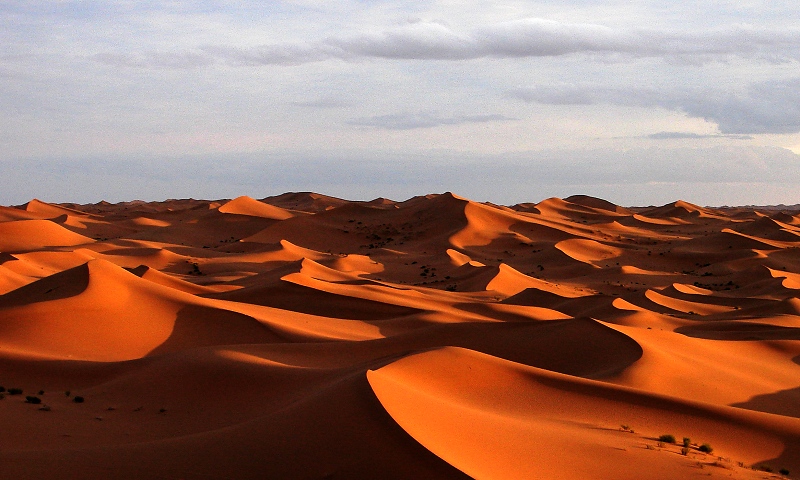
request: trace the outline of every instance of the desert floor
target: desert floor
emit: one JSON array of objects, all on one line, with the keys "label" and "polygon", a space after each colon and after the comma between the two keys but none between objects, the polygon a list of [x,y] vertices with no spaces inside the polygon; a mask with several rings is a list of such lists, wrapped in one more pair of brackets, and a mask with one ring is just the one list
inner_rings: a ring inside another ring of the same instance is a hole
[{"label": "desert floor", "polygon": [[[0,209],[0,380],[5,392],[0,403],[0,469],[8,479],[175,479],[354,478],[607,479],[778,478],[800,476],[800,221],[798,212],[751,208],[708,209],[680,201],[660,207],[626,209],[592,197],[576,196],[508,207],[474,202],[448,193],[395,201],[353,202],[311,193],[293,193],[257,200],[245,196],[229,201],[182,200],[83,205],[33,202]],[[658,440],[667,433],[676,437],[676,444]]]}]

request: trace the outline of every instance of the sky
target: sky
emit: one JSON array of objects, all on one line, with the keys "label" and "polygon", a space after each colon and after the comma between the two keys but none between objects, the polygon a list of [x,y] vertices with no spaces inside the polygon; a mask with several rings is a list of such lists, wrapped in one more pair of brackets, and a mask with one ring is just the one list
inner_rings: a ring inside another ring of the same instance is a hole
[{"label": "sky", "polygon": [[661,205],[680,199],[703,205],[797,204],[800,198],[800,10],[790,1],[514,1],[396,0],[182,1],[2,0],[0,8],[0,204],[21,204],[33,198],[55,202],[127,201],[136,199],[264,197],[290,191],[312,191],[360,201],[383,196],[401,201],[416,195],[449,191],[474,200],[511,204],[579,194],[595,195],[621,205]]}]

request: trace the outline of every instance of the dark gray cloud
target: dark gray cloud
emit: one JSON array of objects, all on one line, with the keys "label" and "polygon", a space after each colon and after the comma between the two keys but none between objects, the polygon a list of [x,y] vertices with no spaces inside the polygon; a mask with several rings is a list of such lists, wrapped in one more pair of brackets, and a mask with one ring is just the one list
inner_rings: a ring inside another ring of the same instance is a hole
[{"label": "dark gray cloud", "polygon": [[516,119],[497,114],[483,115],[462,115],[445,117],[430,113],[417,113],[415,114],[396,114],[376,116],[351,120],[348,123],[352,125],[373,127],[392,130],[406,130],[424,128],[429,128],[446,125],[453,125],[473,123],[480,123],[502,121],[510,121]]},{"label": "dark gray cloud", "polygon": [[610,104],[627,106],[660,107],[683,112],[692,117],[702,118],[717,124],[722,134],[755,134],[768,133],[779,134],[800,132],[800,77],[795,78],[755,83],[739,91],[726,91],[709,88],[704,89],[690,88],[659,89],[642,87],[605,87],[587,84],[542,86],[514,89],[509,95],[530,102],[558,105],[579,105]]}]

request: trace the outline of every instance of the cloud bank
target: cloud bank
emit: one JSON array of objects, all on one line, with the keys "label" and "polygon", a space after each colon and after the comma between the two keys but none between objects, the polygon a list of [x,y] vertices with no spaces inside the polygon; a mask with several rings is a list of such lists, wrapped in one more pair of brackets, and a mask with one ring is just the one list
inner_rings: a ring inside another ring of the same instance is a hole
[{"label": "cloud bank", "polygon": [[[141,52],[129,54],[99,54],[94,57],[99,62],[142,67],[148,66],[161,67],[174,63],[176,68],[201,66],[213,61],[242,66],[296,65],[333,59],[350,60],[369,58],[416,60],[464,60],[488,57],[502,58],[551,57],[578,54],[622,55],[633,57],[664,57],[693,59],[693,61],[732,56],[757,57],[773,62],[788,62],[800,59],[800,29],[775,29],[739,24],[697,31],[642,28],[617,28],[587,23],[568,23],[539,18],[526,18],[512,21],[486,25],[462,32],[441,23],[420,21],[385,29],[371,29],[304,42],[273,43],[256,46],[198,45],[194,52],[170,54]],[[190,61],[176,61],[173,57]]]},{"label": "cloud bank", "polygon": [[735,91],[712,88],[677,88],[661,90],[655,88],[629,87],[605,87],[588,84],[582,84],[523,87],[511,91],[511,96],[530,102],[555,105],[584,105],[607,104],[643,107],[659,107],[682,112],[691,117],[701,118],[716,123],[723,134],[794,133],[800,131],[800,77],[774,80],[751,84],[743,89]]}]

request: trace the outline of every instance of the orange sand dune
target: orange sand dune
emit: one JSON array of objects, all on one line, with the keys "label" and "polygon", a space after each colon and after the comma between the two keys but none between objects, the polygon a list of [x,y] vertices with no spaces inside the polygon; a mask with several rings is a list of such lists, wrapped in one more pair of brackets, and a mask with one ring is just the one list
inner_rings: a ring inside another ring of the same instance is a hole
[{"label": "orange sand dune", "polygon": [[595,266],[596,262],[609,260],[618,257],[622,252],[620,249],[608,246],[592,240],[584,239],[571,239],[558,242],[555,247],[576,260]]},{"label": "orange sand dune", "polygon": [[[424,195],[397,202],[383,198],[362,202],[303,192],[255,198],[53,205],[35,200],[22,207],[0,207],[0,387],[23,389],[22,396],[0,391],[0,463],[9,478],[50,479],[237,478],[511,478],[560,479],[784,478],[800,474],[800,214],[788,208],[778,214],[743,207],[706,208],[680,201],[657,207],[624,207],[584,195],[504,206],[478,202],[450,193]],[[692,438],[687,449],[657,440],[663,433]],[[712,455],[698,448],[711,443]]]},{"label": "orange sand dune", "polygon": [[629,215],[633,212],[629,210],[602,199],[585,195],[573,195],[563,199],[567,202],[592,208],[596,210],[606,210],[611,212]]},{"label": "orange sand dune", "polygon": [[9,252],[23,252],[43,249],[49,247],[72,247],[90,243],[94,240],[72,232],[48,220],[19,220],[0,223],[0,251]]},{"label": "orange sand dune", "polygon": [[262,199],[263,202],[286,209],[303,211],[311,213],[316,213],[344,205],[350,203],[345,200],[310,192],[293,192],[283,194]]},{"label": "orange sand dune", "polygon": [[0,264],[0,295],[7,293],[25,285],[33,281],[32,279],[19,273],[7,267],[3,264]]},{"label": "orange sand dune", "polygon": [[45,218],[53,218],[65,215],[71,215],[88,216],[88,214],[79,210],[43,202],[37,199],[33,199],[25,205],[25,210],[28,212],[41,215]]},{"label": "orange sand dune", "polygon": [[221,212],[225,213],[254,216],[276,220],[284,220],[295,216],[290,212],[284,209],[258,201],[246,196],[241,196],[224,204],[217,209]]},{"label": "orange sand dune", "polygon": [[685,313],[692,313],[700,315],[708,315],[718,313],[729,312],[735,310],[735,307],[708,303],[691,301],[665,295],[653,290],[649,290],[644,294],[648,299],[658,304],[673,310]]},{"label": "orange sand dune", "polygon": [[679,219],[696,218],[725,220],[724,216],[712,210],[695,205],[685,201],[679,200],[679,201],[643,211],[642,214],[649,217],[662,218],[674,218]]},{"label": "orange sand dune", "polygon": [[[563,200],[558,198],[550,198],[540,202],[535,205],[535,209],[540,215],[559,216],[565,219],[574,219],[578,218],[582,220],[594,217],[616,217],[618,207],[599,199],[591,199],[591,197],[575,196]],[[571,200],[578,200],[576,203]]]},{"label": "orange sand dune", "polygon": [[509,227],[514,224],[525,220],[513,211],[500,209],[491,206],[465,201],[464,208],[464,215],[467,221],[466,227],[450,237],[450,242],[456,247],[462,249],[474,246],[482,246],[487,245],[501,236],[511,237],[518,242],[529,242],[529,239],[518,234],[509,233]]},{"label": "orange sand dune", "polygon": [[784,278],[782,285],[787,288],[800,290],[800,274],[795,273],[791,272],[781,271],[770,269],[769,270],[772,276],[776,278]]},{"label": "orange sand dune", "polygon": [[[677,458],[668,453],[647,450],[644,446],[661,432],[672,431],[718,445],[719,454],[751,462],[779,457],[788,449],[791,455],[786,462],[797,463],[800,421],[650,394],[516,364],[466,350],[448,348],[405,358],[367,374],[370,384],[384,407],[406,432],[451,465],[476,478],[599,478],[661,479],[675,475],[675,469],[687,469],[697,462],[712,464],[716,457]],[[638,436],[620,432],[619,423],[637,425]]]},{"label": "orange sand dune", "polygon": [[[1,320],[0,335],[4,347],[16,351],[29,351],[65,358],[106,361],[140,358],[165,345],[190,345],[232,341],[239,343],[256,339],[272,341],[278,338],[256,320],[201,306],[203,302],[187,293],[144,280],[110,263],[100,260],[92,260],[84,265],[62,272],[25,286],[0,297]],[[178,326],[184,327],[188,323],[188,331],[180,336],[174,335]],[[182,322],[182,315],[190,318]]]},{"label": "orange sand dune", "polygon": [[238,289],[238,287],[230,287],[223,285],[212,287],[195,284],[161,272],[145,265],[141,265],[135,268],[129,269],[130,272],[146,280],[181,291],[195,295],[202,294],[209,294],[232,289]]},{"label": "orange sand dune", "polygon": [[800,230],[795,226],[772,219],[768,217],[762,217],[761,219],[737,225],[731,228],[732,230],[759,238],[763,238],[771,240],[790,242],[796,242],[800,241]]},{"label": "orange sand dune", "polygon": [[19,220],[27,220],[42,219],[42,215],[39,215],[19,208],[0,206],[0,222],[5,222]]}]

